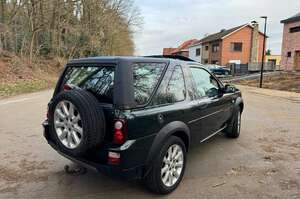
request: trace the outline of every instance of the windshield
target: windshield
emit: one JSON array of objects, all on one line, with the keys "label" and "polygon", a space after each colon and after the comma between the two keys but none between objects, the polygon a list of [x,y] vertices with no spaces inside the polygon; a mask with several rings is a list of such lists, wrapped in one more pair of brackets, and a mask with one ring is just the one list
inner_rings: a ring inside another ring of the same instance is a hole
[{"label": "windshield", "polygon": [[112,103],[113,95],[114,76],[115,68],[110,66],[92,66],[90,67],[68,67],[64,80],[62,85],[68,85],[72,87],[78,87],[86,90],[91,92],[92,93],[103,102],[105,102]]}]

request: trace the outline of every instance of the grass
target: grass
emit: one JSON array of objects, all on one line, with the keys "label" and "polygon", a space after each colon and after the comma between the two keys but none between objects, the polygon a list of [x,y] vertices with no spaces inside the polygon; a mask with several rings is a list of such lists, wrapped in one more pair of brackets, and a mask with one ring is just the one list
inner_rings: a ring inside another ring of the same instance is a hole
[{"label": "grass", "polygon": [[28,93],[38,91],[49,88],[53,87],[55,83],[55,81],[39,80],[31,80],[29,81],[18,81],[14,83],[1,83],[0,86],[0,98],[16,95],[24,93]]},{"label": "grass", "polygon": [[[278,75],[264,77],[263,84],[263,88],[264,88],[287,91],[296,92],[300,93],[300,72],[283,72]],[[252,80],[243,80],[236,82],[233,83],[238,84],[249,86],[257,87],[259,84],[259,78]]]}]

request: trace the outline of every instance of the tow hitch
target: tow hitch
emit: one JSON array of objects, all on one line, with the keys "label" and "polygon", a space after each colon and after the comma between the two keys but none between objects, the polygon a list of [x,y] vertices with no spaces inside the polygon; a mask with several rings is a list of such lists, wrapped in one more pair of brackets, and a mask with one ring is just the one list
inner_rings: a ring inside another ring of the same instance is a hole
[{"label": "tow hitch", "polygon": [[87,174],[87,169],[84,167],[80,165],[76,164],[68,164],[70,165],[65,165],[64,168],[65,172],[68,174],[75,176],[84,175],[86,172]]}]

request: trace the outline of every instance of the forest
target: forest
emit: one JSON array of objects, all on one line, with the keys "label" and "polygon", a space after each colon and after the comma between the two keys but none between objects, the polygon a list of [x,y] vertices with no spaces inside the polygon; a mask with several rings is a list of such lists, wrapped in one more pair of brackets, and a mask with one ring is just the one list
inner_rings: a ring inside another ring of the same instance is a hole
[{"label": "forest", "polygon": [[61,57],[67,59],[90,56],[103,55],[133,55],[135,50],[134,46],[133,35],[136,30],[139,29],[143,21],[139,9],[132,0],[0,0],[0,50],[11,52],[21,57],[28,57],[30,61],[36,57],[42,58]]}]

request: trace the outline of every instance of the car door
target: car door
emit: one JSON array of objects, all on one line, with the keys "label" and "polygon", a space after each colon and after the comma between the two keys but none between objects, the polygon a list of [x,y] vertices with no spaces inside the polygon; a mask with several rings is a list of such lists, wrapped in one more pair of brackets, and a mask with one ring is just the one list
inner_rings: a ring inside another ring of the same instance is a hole
[{"label": "car door", "polygon": [[194,79],[196,89],[198,93],[199,98],[197,101],[197,112],[198,118],[191,122],[196,122],[198,127],[195,132],[198,141],[202,141],[213,134],[219,131],[224,125],[225,121],[228,117],[229,110],[227,110],[230,106],[230,101],[228,97],[221,94],[221,86],[217,79],[207,71],[205,69],[198,67],[190,67],[191,74],[193,81]]}]

